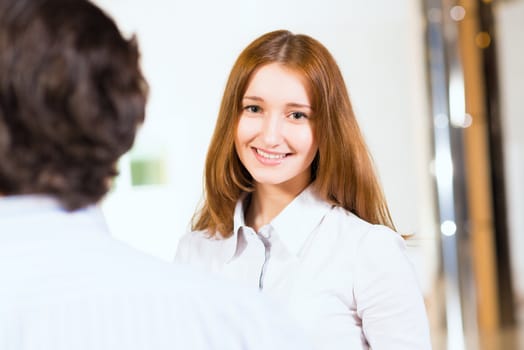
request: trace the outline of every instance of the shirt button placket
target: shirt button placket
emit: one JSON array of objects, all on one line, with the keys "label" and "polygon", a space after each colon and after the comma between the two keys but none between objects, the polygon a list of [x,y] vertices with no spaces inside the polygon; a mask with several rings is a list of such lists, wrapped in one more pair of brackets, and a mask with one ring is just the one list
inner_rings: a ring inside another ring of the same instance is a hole
[{"label": "shirt button placket", "polygon": [[264,226],[257,234],[258,238],[262,241],[265,250],[264,259],[259,278],[259,289],[262,290],[264,286],[264,280],[266,273],[267,267],[271,254],[271,244],[270,240],[271,234],[269,226]]}]

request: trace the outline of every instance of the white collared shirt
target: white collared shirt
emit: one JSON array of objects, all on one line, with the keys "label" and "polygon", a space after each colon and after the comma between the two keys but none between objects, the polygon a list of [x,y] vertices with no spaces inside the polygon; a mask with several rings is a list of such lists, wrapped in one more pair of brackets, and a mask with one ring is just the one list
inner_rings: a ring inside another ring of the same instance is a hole
[{"label": "white collared shirt", "polygon": [[248,285],[262,287],[265,292],[273,296],[283,305],[310,336],[316,349],[356,349],[419,350],[431,348],[428,323],[422,296],[413,267],[407,256],[404,242],[400,235],[384,226],[369,224],[342,208],[332,206],[317,197],[308,187],[272,221],[257,233],[245,224],[243,199],[237,203],[234,216],[234,231],[231,237],[222,240],[211,238],[204,232],[191,232],[184,236],[179,243],[176,260],[212,271]]},{"label": "white collared shirt", "polygon": [[41,196],[0,197],[0,350],[101,350],[246,349],[302,349],[301,334],[286,319],[275,316],[275,306],[267,301],[258,291],[250,289],[237,289],[210,275],[197,273],[192,269],[159,261],[111,238],[99,209],[92,207],[71,213],[62,210],[56,200]]}]

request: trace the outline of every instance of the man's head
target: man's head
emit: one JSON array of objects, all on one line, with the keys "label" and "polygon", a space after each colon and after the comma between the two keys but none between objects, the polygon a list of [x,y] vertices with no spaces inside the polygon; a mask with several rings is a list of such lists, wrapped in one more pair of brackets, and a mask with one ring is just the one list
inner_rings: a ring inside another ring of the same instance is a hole
[{"label": "man's head", "polygon": [[147,86],[139,67],[139,53],[134,41],[124,39],[113,21],[99,9],[86,0],[0,0],[0,195],[47,194],[57,197],[67,209],[76,209],[97,202],[105,195],[116,172],[116,161],[132,146],[137,128],[143,121],[147,91]]}]

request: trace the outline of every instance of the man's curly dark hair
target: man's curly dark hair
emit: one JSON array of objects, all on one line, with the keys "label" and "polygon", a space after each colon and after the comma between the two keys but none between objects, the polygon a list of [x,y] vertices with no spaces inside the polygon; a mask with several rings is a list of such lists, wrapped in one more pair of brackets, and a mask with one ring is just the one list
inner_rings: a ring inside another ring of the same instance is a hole
[{"label": "man's curly dark hair", "polygon": [[116,162],[132,146],[137,128],[144,121],[147,86],[139,66],[139,52],[134,39],[124,39],[112,19],[86,0],[0,0],[0,195],[45,194],[58,198],[66,209],[73,210],[98,202],[108,191],[112,178],[117,174]]}]

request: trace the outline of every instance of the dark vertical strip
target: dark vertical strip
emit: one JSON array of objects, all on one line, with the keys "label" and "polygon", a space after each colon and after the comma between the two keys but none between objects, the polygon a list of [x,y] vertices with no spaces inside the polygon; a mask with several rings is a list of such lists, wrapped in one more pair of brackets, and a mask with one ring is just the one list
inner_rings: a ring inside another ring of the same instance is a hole
[{"label": "dark vertical strip", "polygon": [[490,153],[494,223],[497,266],[498,286],[500,301],[500,318],[502,326],[513,326],[516,322],[510,259],[509,242],[509,236],[507,220],[506,194],[503,145],[503,135],[500,104],[500,94],[498,80],[495,21],[492,5],[479,0],[479,14],[480,30],[489,34],[491,38],[491,44],[483,50],[483,68],[485,77],[486,105],[488,125],[488,136]]}]

